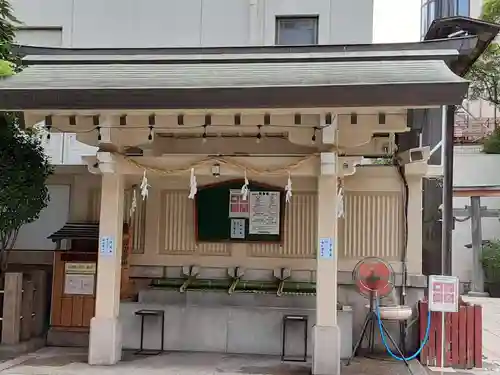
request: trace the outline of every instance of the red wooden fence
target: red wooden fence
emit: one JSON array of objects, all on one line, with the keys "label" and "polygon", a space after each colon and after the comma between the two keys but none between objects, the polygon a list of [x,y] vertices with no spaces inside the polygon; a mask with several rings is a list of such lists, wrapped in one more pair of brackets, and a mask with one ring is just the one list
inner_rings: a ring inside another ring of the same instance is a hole
[{"label": "red wooden fence", "polygon": [[[444,367],[450,367],[466,369],[477,368],[482,368],[482,307],[477,305],[460,304],[459,312],[453,313],[445,313],[445,350]],[[442,362],[442,352],[441,348],[442,338],[442,317],[440,312],[431,312],[431,323],[428,342],[423,349],[420,355],[420,360],[423,365],[440,367]],[[423,301],[419,303],[420,331],[420,341],[424,338],[427,325],[428,307],[428,301]]]}]

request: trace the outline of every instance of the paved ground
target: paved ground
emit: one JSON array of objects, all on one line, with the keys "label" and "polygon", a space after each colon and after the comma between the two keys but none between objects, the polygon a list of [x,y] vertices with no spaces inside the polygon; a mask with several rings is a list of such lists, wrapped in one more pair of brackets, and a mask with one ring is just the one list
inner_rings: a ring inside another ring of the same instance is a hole
[{"label": "paved ground", "polygon": [[[236,375],[310,375],[310,364],[292,363],[282,364],[277,357],[225,355],[204,353],[170,353],[158,356],[144,357],[126,353],[124,361],[115,366],[105,367],[90,366],[86,364],[86,354],[83,350],[63,348],[45,348],[34,353],[0,364],[0,375],[112,375],[116,374],[123,375]],[[343,367],[342,375],[371,375],[375,374],[394,375],[407,375],[408,371],[401,362],[381,361],[367,359],[354,360],[350,367]],[[414,375],[421,375],[422,373],[418,371],[419,367],[414,365]]]},{"label": "paved ground", "polygon": [[[130,353],[126,353],[124,361],[117,366],[109,367],[91,367],[86,364],[86,353],[81,350],[57,348],[45,348],[37,352],[8,361],[0,363],[0,375],[135,375],[265,375],[306,375],[310,373],[310,364],[282,364],[276,357],[224,355],[201,353],[170,353],[159,356],[148,357],[136,356]],[[484,298],[463,298],[469,301],[483,306],[483,346],[484,368],[471,371],[464,371],[456,370],[455,375],[500,375],[500,299]],[[343,367],[343,375],[385,374],[390,375],[408,374],[407,370],[401,362],[381,361],[366,359],[359,359],[348,367]],[[414,364],[412,368],[414,375],[420,375],[418,366]],[[429,374],[436,375],[431,370]]]}]

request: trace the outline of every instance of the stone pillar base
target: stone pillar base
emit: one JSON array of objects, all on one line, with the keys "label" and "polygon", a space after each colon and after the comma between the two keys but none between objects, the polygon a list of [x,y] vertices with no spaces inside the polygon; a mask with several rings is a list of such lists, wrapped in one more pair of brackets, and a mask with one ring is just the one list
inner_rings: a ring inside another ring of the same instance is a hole
[{"label": "stone pillar base", "polygon": [[312,373],[314,375],[340,375],[340,331],[338,326],[321,326],[315,325],[313,328],[313,350]]},{"label": "stone pillar base", "polygon": [[90,332],[88,362],[91,365],[111,365],[115,364],[121,360],[122,352],[122,337],[121,326],[117,318],[105,318],[95,317],[91,319]]}]

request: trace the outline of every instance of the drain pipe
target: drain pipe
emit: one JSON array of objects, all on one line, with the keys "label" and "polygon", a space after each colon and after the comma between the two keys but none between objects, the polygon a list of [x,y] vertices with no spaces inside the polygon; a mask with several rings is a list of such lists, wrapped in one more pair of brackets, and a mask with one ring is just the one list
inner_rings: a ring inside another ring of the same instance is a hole
[{"label": "drain pipe", "polygon": [[[402,216],[404,225],[403,226],[403,241],[401,261],[402,267],[402,280],[400,296],[400,305],[406,305],[407,287],[407,279],[408,275],[407,264],[408,230],[408,210],[409,188],[405,174],[404,167],[399,159],[395,159],[397,170],[402,182],[403,188],[403,214]],[[404,324],[400,324],[400,346],[404,354],[406,351],[406,333],[407,329],[405,320]]]},{"label": "drain pipe", "polygon": [[454,222],[453,215],[453,161],[454,153],[453,146],[454,128],[455,106],[442,106],[443,116],[442,147],[441,162],[443,166],[442,210],[442,228],[441,251],[441,275],[451,275],[451,258],[452,234]]},{"label": "drain pipe", "polygon": [[397,160],[397,169],[403,185],[403,218],[403,241],[401,261],[402,265],[402,281],[400,297],[400,304],[405,306],[406,302],[406,297],[407,293],[406,289],[407,283],[407,257],[408,235],[408,201],[409,189],[404,170],[404,167]]}]

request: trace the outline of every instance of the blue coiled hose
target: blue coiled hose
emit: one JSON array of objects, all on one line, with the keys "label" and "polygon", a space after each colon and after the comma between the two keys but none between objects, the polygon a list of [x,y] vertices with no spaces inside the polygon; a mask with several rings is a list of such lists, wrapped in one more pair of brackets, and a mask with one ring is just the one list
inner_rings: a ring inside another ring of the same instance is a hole
[{"label": "blue coiled hose", "polygon": [[428,312],[427,323],[426,331],[424,339],[421,344],[420,348],[412,356],[408,357],[400,357],[394,354],[391,350],[388,344],[387,345],[385,334],[382,325],[382,321],[380,315],[379,299],[376,296],[376,312],[378,323],[379,328],[382,340],[385,347],[390,356],[399,361],[409,361],[417,357],[420,353],[424,347],[428,340],[430,331],[431,313],[430,308]]}]

